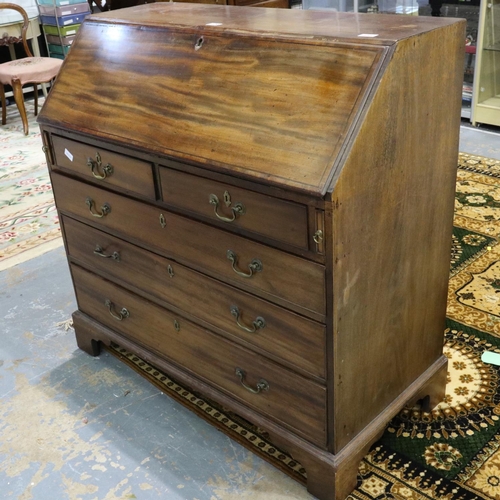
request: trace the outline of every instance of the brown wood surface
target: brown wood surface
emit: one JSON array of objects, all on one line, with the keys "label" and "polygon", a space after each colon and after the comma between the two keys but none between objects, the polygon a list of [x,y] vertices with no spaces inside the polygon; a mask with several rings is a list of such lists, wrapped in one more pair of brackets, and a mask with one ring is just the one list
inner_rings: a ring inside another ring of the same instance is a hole
[{"label": "brown wood surface", "polygon": [[[221,223],[229,229],[239,228],[277,240],[304,249],[308,249],[308,240],[307,207],[303,205],[288,202],[226,184],[219,183],[213,180],[187,174],[171,168],[159,168],[163,201],[172,206],[183,209],[195,214],[204,216],[208,221],[219,223],[220,219],[216,215],[214,205],[210,204],[210,195],[216,195],[219,201],[217,208],[218,215],[232,220],[235,214],[231,209],[238,203],[242,204],[245,210],[243,214],[237,215],[234,221]],[[224,192],[230,193],[230,207],[226,206],[224,202]]]},{"label": "brown wood surface", "polygon": [[[307,374],[325,378],[325,326],[305,318],[191,270],[186,267],[67,217],[62,219],[69,256],[91,271],[102,274],[146,295],[168,303],[188,315],[202,320],[205,325],[221,329],[223,334],[244,345],[257,347],[264,353],[296,370],[300,369]],[[255,333],[244,332],[238,326],[229,309],[235,304],[241,312],[240,322],[251,328],[256,317],[264,317],[265,327]],[[94,252],[97,243],[106,255],[119,252],[119,261],[98,256]],[[167,271],[170,265],[172,272]]]},{"label": "brown wood surface", "polygon": [[285,9],[289,8],[289,0],[266,0],[262,1],[248,0],[233,0],[234,4],[229,0],[228,1],[228,5],[246,6],[257,7],[276,8]]},{"label": "brown wood surface", "polygon": [[[271,362],[252,352],[198,327],[192,323],[91,273],[73,265],[71,269],[80,310],[112,329],[117,329],[133,340],[159,353],[185,369],[221,388],[251,407],[255,408],[296,431],[321,447],[325,447],[325,388]],[[235,371],[239,366],[247,375],[244,382],[254,389],[260,379],[266,379],[270,389],[254,395],[242,386]],[[131,316],[119,321],[113,318],[105,304],[108,298],[114,305],[113,312],[118,313],[124,306]],[[178,332],[174,325],[175,320],[179,326]]]},{"label": "brown wood surface", "polygon": [[[236,11],[229,6],[212,6],[192,4],[156,3],[145,8],[138,7],[119,12],[106,12],[92,16],[88,21],[157,26],[173,26],[188,29],[192,28],[212,33],[230,33],[236,35],[243,33],[276,38],[294,37],[309,41],[319,40],[324,43],[330,39],[375,45],[391,45],[398,41],[454,23],[457,19],[410,16],[401,17],[390,14],[357,14],[341,12],[293,9],[276,12],[263,9],[241,8]],[[374,34],[378,36],[368,38],[358,36],[365,34]],[[221,23],[215,26],[207,23]]]},{"label": "brown wood surface", "polygon": [[[379,65],[384,50],[373,46],[346,46],[336,43],[317,45],[246,36],[236,40],[218,32],[204,34],[168,29],[145,30],[142,25],[107,26],[101,23],[84,22],[65,62],[65,66],[45,104],[39,122],[57,125],[160,154],[170,155],[204,165],[208,168],[320,196],[326,192],[332,164],[362,103],[362,98],[373,83],[373,74]],[[123,39],[127,41],[126,58],[123,49]],[[67,110],[61,119],[60,108]],[[148,9],[157,4],[139,6]],[[268,9],[254,9],[264,13]]]},{"label": "brown wood surface", "polygon": [[182,382],[206,395],[250,421],[256,423],[269,434],[272,442],[282,449],[287,451],[299,462],[303,465],[307,473],[307,490],[321,500],[344,500],[352,489],[359,467],[359,463],[367,449],[367,444],[372,444],[383,431],[391,417],[401,411],[408,401],[413,401],[425,394],[435,394],[438,385],[443,385],[442,378],[446,371],[447,359],[443,356],[439,359],[411,385],[338,454],[332,454],[320,449],[272,421],[260,413],[255,412],[200,380],[171,364],[151,351],[143,348],[78,311],[73,316],[78,346],[92,355],[97,356],[100,350],[99,345],[101,341],[108,345],[113,341],[134,352],[139,356]]},{"label": "brown wood surface", "polygon": [[[54,161],[53,169],[62,170],[81,177],[87,181],[91,181],[104,187],[120,188],[129,192],[137,193],[143,196],[154,200],[156,198],[154,185],[152,164],[126,155],[120,155],[100,147],[96,147],[52,134]],[[102,167],[95,166],[94,171],[97,175],[103,176],[103,167],[109,163],[112,167],[112,173],[101,180],[93,176],[91,169],[87,163],[90,158],[95,162],[97,153],[99,153],[102,163]]]},{"label": "brown wood surface", "polygon": [[[53,173],[51,177],[57,206],[64,213],[73,214],[129,240],[151,247],[166,256],[265,298],[289,307],[314,319],[324,319],[325,303],[324,285],[325,281],[324,266],[306,260],[206,225],[181,217],[147,204]],[[227,250],[232,250],[237,256],[236,269],[249,274],[248,266],[255,258],[262,262],[262,272],[257,272],[250,278],[242,278],[233,271],[231,262],[227,257]],[[99,213],[107,202],[111,208],[110,213],[100,219],[90,214],[86,201],[89,196],[93,201],[93,210]],[[306,283],[308,288],[306,293],[297,283]],[[165,228],[160,225],[160,214],[165,218]]]},{"label": "brown wood surface", "polygon": [[226,0],[175,0],[175,2],[187,3],[191,3],[210,4],[225,5],[227,4]]},{"label": "brown wood surface", "polygon": [[[400,394],[442,354],[457,163],[463,64],[463,37],[465,22],[458,23],[399,44],[383,77],[332,194],[334,210],[333,231],[334,369],[335,427],[335,453],[339,451]],[[434,49],[439,44],[447,47],[447,59],[443,59]]]},{"label": "brown wood surface", "polygon": [[[81,311],[75,314],[78,346],[95,355],[101,342],[115,341],[259,425],[306,467],[309,491],[323,500],[342,500],[354,485],[358,462],[388,422],[406,403],[428,395],[433,404],[443,395],[446,360],[442,352],[458,142],[463,54],[464,22],[448,19],[256,9],[188,4],[154,5],[91,17],[85,23],[42,112],[43,130],[119,153],[153,163],[153,184],[158,200],[136,200],[142,196],[70,178],[81,174],[51,172],[56,201],[62,216]],[[232,225],[215,220],[207,198],[206,188],[227,188],[234,203],[245,197],[263,209],[255,220],[243,215]],[[228,307],[238,305],[245,323],[260,315],[270,322],[252,339],[235,329]],[[269,393],[251,395],[234,376],[236,365],[245,370],[252,388],[262,376],[272,385]],[[226,251],[235,251],[238,270],[247,271],[252,258],[261,260],[263,270],[246,279],[234,273]],[[117,322],[103,306],[105,295],[131,311],[131,317]],[[95,201],[94,211],[109,203],[112,212],[101,218],[92,217],[85,203],[87,196]],[[120,263],[93,255],[93,247],[101,241],[105,252],[120,251]],[[313,242],[314,230],[323,229],[323,241]],[[126,53],[122,50],[124,38],[131,42]],[[445,59],[435,46],[446,47]]]}]

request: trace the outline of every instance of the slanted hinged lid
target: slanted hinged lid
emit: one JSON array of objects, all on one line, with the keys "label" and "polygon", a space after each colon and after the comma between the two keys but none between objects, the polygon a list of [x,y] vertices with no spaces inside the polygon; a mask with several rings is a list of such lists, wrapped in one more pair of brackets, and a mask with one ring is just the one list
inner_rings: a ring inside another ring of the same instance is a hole
[{"label": "slanted hinged lid", "polygon": [[375,34],[379,16],[167,3],[157,3],[91,16],[84,22],[39,118],[40,123],[80,132],[139,149],[188,161],[209,169],[319,196],[328,190],[339,155],[346,146],[369,93],[374,86],[389,48],[398,37],[412,35],[423,29],[417,21],[402,30],[399,21],[391,21]]}]

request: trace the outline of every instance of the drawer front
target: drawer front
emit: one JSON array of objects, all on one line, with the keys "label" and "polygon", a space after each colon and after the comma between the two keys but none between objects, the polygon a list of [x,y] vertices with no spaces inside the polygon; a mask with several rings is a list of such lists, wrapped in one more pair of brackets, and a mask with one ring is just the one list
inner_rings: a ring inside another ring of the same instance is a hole
[{"label": "drawer front", "polygon": [[319,378],[325,378],[325,326],[315,322],[196,272],[186,267],[67,217],[63,217],[62,221],[69,255],[81,265],[143,291],[175,306],[207,323],[223,330],[237,340],[258,347],[288,363],[291,368],[297,367]]},{"label": "drawer front", "polygon": [[184,173],[174,169],[166,168],[160,168],[161,189],[163,201],[169,204],[209,218],[215,221],[221,221],[230,228],[239,228],[304,249],[308,249],[307,207],[215,181]]},{"label": "drawer front", "polygon": [[[149,349],[153,350],[250,406],[291,427],[297,432],[320,446],[325,447],[325,388],[271,362],[265,358],[198,327],[192,323],[75,265],[71,267],[76,290],[79,309],[106,326],[115,330]],[[244,387],[242,382],[255,391],[261,379],[266,381],[268,388],[255,395]],[[245,373],[236,374],[238,368]]]},{"label": "drawer front", "polygon": [[68,169],[73,173],[84,178],[88,181],[92,181],[106,186],[120,188],[154,200],[156,198],[154,185],[152,164],[130,157],[111,152],[102,148],[70,140],[66,138],[53,135],[52,138],[55,164],[55,168],[60,167]]},{"label": "drawer front", "polygon": [[52,180],[58,210],[81,217],[104,228],[114,231],[127,240],[150,246],[167,256],[270,300],[286,306],[312,317],[320,316],[323,321],[325,310],[325,272],[323,266],[186,218],[163,211],[158,208],[54,173]]}]

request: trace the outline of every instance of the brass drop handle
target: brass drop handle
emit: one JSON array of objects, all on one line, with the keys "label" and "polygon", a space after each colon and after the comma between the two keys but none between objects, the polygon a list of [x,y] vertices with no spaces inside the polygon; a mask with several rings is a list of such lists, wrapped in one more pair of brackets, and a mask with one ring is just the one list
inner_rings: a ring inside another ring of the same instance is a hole
[{"label": "brass drop handle", "polygon": [[254,389],[246,384],[244,381],[245,376],[245,372],[240,368],[236,368],[235,372],[236,374],[239,378],[242,386],[250,392],[255,394],[259,394],[263,391],[268,391],[270,387],[267,381],[261,378],[257,384],[256,389]]},{"label": "brass drop handle", "polygon": [[93,208],[94,202],[91,197],[87,197],[85,201],[85,202],[88,207],[91,214],[95,217],[101,218],[105,216],[111,212],[111,208],[109,204],[105,203],[101,208],[101,212],[99,213],[94,211]]},{"label": "brass drop handle", "polygon": [[228,208],[230,207],[233,213],[231,218],[226,217],[218,213],[218,209],[220,202],[218,197],[214,194],[210,194],[209,199],[209,203],[214,206],[214,212],[217,218],[222,221],[227,222],[233,222],[238,215],[242,215],[246,212],[244,205],[239,202],[235,203],[231,208],[231,199],[230,194],[226,191],[224,194],[224,203]]},{"label": "brass drop handle", "polygon": [[323,231],[321,230],[317,230],[314,234],[313,239],[316,244],[320,244],[323,240]]},{"label": "brass drop handle", "polygon": [[[95,156],[96,161],[89,157],[87,161],[87,165],[91,170],[93,176],[98,180],[102,180],[109,176],[113,173],[113,169],[112,165],[108,163],[104,166],[102,166],[102,159],[98,151]],[[102,167],[102,174],[100,174],[99,171]]]},{"label": "brass drop handle", "polygon": [[236,270],[237,256],[232,250],[228,250],[226,254],[227,258],[231,261],[234,272],[240,276],[246,278],[252,277],[254,273],[262,271],[263,267],[262,262],[257,259],[253,259],[248,266],[250,271],[249,273],[245,273],[237,269]]},{"label": "brass drop handle", "polygon": [[120,312],[117,315],[114,311],[114,305],[112,301],[108,299],[106,299],[105,304],[107,307],[111,316],[117,320],[120,321],[129,317],[130,315],[129,311],[125,308],[122,308]]},{"label": "brass drop handle", "polygon": [[112,254],[108,254],[108,255],[104,253],[104,250],[100,245],[96,245],[96,246],[93,253],[101,257],[106,258],[110,258],[118,262],[120,261],[120,256],[119,252],[113,252]]},{"label": "brass drop handle", "polygon": [[251,333],[255,333],[258,329],[263,329],[266,325],[264,318],[258,317],[252,322],[253,328],[249,328],[243,324],[239,320],[240,316],[240,312],[237,306],[232,305],[230,308],[231,315],[235,317],[238,327],[247,332]]}]

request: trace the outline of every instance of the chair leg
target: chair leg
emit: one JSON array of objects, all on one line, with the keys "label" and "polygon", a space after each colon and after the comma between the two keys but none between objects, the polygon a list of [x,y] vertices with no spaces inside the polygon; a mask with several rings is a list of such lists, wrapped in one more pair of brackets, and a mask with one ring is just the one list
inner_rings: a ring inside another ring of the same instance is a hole
[{"label": "chair leg", "polygon": [[3,84],[0,83],[0,98],[2,109],[2,125],[6,125],[6,102],[4,88]]},{"label": "chair leg", "polygon": [[28,136],[28,121],[25,107],[24,103],[24,99],[21,82],[16,79],[12,81],[12,85],[14,97],[15,101],[20,113],[23,124],[24,134]]},{"label": "chair leg", "polygon": [[37,84],[35,83],[33,84],[34,92],[34,115],[37,116],[38,112],[38,91]]}]

